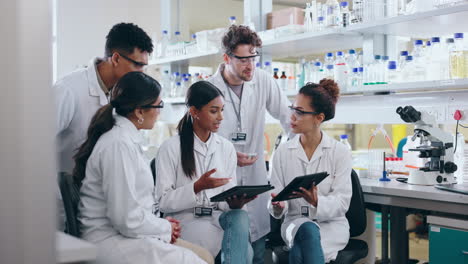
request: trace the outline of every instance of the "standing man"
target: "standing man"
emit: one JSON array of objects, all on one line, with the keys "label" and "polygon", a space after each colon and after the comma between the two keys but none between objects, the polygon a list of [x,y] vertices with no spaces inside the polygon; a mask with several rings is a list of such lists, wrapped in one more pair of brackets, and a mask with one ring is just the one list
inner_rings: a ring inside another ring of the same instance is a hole
[{"label": "standing man", "polygon": [[108,96],[111,89],[124,74],[133,71],[142,71],[148,63],[148,56],[153,50],[153,45],[149,36],[139,27],[131,23],[121,23],[113,26],[106,38],[104,58],[93,58],[85,68],[74,71],[61,79],[54,86],[57,109],[57,135],[58,171],[71,173],[75,164],[72,158],[76,151],[86,139],[88,127],[93,116],[99,108],[110,102]]},{"label": "standing man", "polygon": [[[217,72],[209,80],[222,91],[225,97],[224,118],[218,133],[232,142],[237,150],[237,177],[239,185],[256,185],[267,184],[267,174],[264,156],[264,139],[265,115],[267,110],[274,118],[279,119],[284,130],[289,131],[289,107],[290,103],[272,77],[267,72],[255,68],[255,64],[259,56],[257,49],[261,47],[262,41],[256,33],[245,26],[232,25],[223,37],[222,42],[224,53],[223,57],[224,63],[220,65]],[[246,205],[245,209],[249,213],[250,227],[250,236],[254,253],[254,264],[263,263],[265,247],[265,236],[270,232],[270,217],[267,210],[268,194],[264,194]],[[255,153],[256,157],[247,154]]]}]

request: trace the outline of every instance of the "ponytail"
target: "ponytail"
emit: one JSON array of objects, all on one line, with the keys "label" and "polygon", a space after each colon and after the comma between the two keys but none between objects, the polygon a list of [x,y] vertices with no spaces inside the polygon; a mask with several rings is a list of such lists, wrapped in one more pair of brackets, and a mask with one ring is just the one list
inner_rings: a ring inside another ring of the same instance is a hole
[{"label": "ponytail", "polygon": [[[180,139],[181,161],[183,171],[188,178],[192,179],[195,175],[196,165],[195,166],[194,145],[194,138],[193,121],[188,110],[187,112],[180,121],[177,127]],[[211,83],[206,81],[200,81],[191,85],[187,92],[186,101],[186,105],[189,109],[192,106],[199,110],[206,105],[212,100],[219,96],[223,96],[222,92],[215,86]]]},{"label": "ponytail", "polygon": [[75,166],[73,170],[73,174],[74,182],[80,187],[85,176],[86,164],[99,138],[113,127],[115,123],[115,120],[112,114],[113,107],[109,104],[107,104],[99,109],[93,117],[87,132],[87,140],[82,144],[73,158],[75,162]]},{"label": "ponytail", "polygon": [[194,139],[193,122],[188,111],[180,121],[177,127],[178,132],[180,139],[180,145],[182,165],[183,171],[187,175],[191,180],[195,174],[195,169],[196,169],[195,165],[194,148]]}]

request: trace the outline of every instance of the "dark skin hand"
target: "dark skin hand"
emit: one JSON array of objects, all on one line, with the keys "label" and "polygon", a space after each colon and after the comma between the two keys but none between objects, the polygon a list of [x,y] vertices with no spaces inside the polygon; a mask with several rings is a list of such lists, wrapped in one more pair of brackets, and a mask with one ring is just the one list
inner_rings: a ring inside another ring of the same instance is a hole
[{"label": "dark skin hand", "polygon": [[231,179],[232,178],[215,178],[210,176],[215,173],[217,169],[212,169],[201,176],[194,184],[194,190],[195,194],[197,194],[202,191],[206,189],[210,189],[219,187],[228,183]]},{"label": "dark skin hand", "polygon": [[302,187],[300,187],[300,191],[298,192],[293,192],[294,196],[292,197],[300,197],[306,200],[307,202],[315,207],[317,207],[318,203],[318,192],[316,184],[312,185],[310,189],[308,190]]},{"label": "dark skin hand", "polygon": [[248,199],[246,194],[243,194],[243,196],[238,197],[235,195],[226,199],[226,201],[231,209],[241,209],[244,205],[253,200],[258,197],[256,196],[249,198]]}]

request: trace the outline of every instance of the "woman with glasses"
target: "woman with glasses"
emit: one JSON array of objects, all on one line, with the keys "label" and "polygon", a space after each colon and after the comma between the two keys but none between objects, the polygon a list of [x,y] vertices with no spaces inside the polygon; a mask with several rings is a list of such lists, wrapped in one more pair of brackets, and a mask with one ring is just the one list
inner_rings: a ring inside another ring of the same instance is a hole
[{"label": "woman with glasses", "polygon": [[[298,198],[280,202],[271,202],[267,205],[271,215],[278,219],[285,216],[281,229],[283,239],[291,249],[289,256],[289,263],[327,263],[335,259],[338,252],[345,247],[349,239],[349,225],[345,215],[348,210],[352,193],[351,178],[351,154],[345,145],[328,136],[321,128],[322,123],[333,118],[335,114],[335,107],[339,94],[339,87],[333,80],[323,79],[319,84],[309,83],[301,88],[292,106],[290,119],[292,131],[297,134],[294,138],[280,146],[275,153],[272,164],[272,182],[278,193],[296,177],[325,171],[331,174],[317,186],[313,186],[308,190],[303,188],[294,194]],[[272,197],[277,196],[273,192]]]},{"label": "woman with glasses", "polygon": [[224,99],[220,90],[210,82],[201,81],[192,85],[187,92],[186,104],[189,109],[178,125],[178,134],[167,141],[161,146],[156,158],[156,194],[158,198],[160,209],[165,215],[179,219],[182,227],[181,237],[185,240],[208,249],[215,256],[220,254],[221,263],[251,263],[252,257],[249,241],[249,219],[247,213],[241,209],[243,205],[256,198],[232,197],[225,202],[211,203],[210,198],[237,185],[236,174],[236,152],[234,146],[226,139],[216,134],[223,119]]},{"label": "woman with glasses", "polygon": [[87,132],[87,138],[74,157],[75,163],[73,174],[75,182],[80,186],[79,220],[82,237],[98,246],[98,262],[109,263],[206,263],[191,251],[173,244],[180,235],[180,227],[178,221],[170,218],[166,219],[159,218],[154,213],[155,204],[152,177],[149,165],[143,156],[140,144],[142,140],[139,130],[152,128],[163,106],[160,97],[160,85],[152,78],[140,72],[130,72],[123,76],[113,89],[110,103],[100,108],[93,118]]}]

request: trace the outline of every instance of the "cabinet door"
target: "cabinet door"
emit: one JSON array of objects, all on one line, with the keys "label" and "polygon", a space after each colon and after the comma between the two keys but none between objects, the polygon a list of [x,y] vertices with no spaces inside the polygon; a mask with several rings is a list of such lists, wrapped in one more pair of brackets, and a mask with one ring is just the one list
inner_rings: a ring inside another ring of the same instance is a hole
[{"label": "cabinet door", "polygon": [[457,264],[468,264],[468,231],[464,231],[456,229],[453,229],[431,225],[430,229],[429,240],[429,258],[431,264],[446,264],[450,263]]}]

